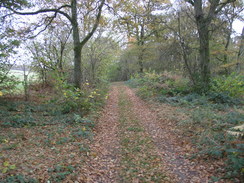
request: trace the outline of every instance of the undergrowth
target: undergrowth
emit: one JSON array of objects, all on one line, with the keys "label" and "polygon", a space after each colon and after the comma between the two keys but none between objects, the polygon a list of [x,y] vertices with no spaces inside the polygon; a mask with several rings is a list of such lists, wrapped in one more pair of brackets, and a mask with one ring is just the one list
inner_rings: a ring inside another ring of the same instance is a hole
[{"label": "undergrowth", "polygon": [[[0,137],[0,182],[23,182],[30,183],[38,182],[38,178],[42,175],[32,171],[31,169],[38,169],[38,171],[47,172],[46,168],[48,167],[48,175],[43,179],[53,182],[62,182],[68,179],[76,180],[77,176],[75,167],[76,159],[83,161],[89,151],[89,145],[93,137],[94,130],[92,129],[96,126],[95,120],[98,116],[99,111],[104,104],[107,98],[108,85],[103,83],[95,87],[86,82],[81,89],[76,89],[67,84],[57,89],[55,94],[46,100],[42,100],[38,102],[29,101],[13,100],[0,95],[0,128],[1,132]],[[58,160],[65,161],[67,157],[71,165],[58,164]],[[6,161],[11,162],[10,166],[3,166]],[[34,179],[24,176],[27,172],[33,172],[28,174]],[[28,158],[27,164],[20,159]],[[35,151],[40,147],[41,151]],[[44,152],[45,156],[39,154]],[[40,165],[36,167],[38,161]],[[52,164],[56,162],[57,164]]]},{"label": "undergrowth", "polygon": [[[204,94],[198,93],[191,86],[188,80],[180,76],[165,72],[166,73],[158,74],[153,72],[151,73],[146,73],[143,75],[137,75],[126,82],[129,86],[137,88],[137,95],[144,99],[160,102],[179,107],[188,116],[188,120],[179,120],[178,125],[184,135],[189,136],[198,149],[198,154],[192,154],[193,157],[212,159],[218,159],[224,161],[226,165],[225,169],[226,171],[224,176],[219,178],[232,179],[239,178],[240,181],[244,174],[244,157],[243,128],[239,129],[239,125],[243,125],[244,118],[243,109],[243,96],[244,88],[243,77],[234,73],[226,77],[219,77],[212,79],[211,88],[209,92]],[[234,136],[228,131],[233,131],[235,130],[239,136]]]}]

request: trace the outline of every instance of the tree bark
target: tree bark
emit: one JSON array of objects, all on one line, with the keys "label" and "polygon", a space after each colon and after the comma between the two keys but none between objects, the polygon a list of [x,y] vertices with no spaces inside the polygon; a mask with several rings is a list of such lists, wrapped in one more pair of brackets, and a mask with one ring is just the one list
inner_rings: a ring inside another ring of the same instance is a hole
[{"label": "tree bark", "polygon": [[200,69],[201,73],[200,74],[201,78],[200,81],[201,89],[206,90],[208,90],[210,82],[210,69],[209,65],[210,61],[209,40],[209,32],[208,28],[211,21],[213,17],[207,17],[209,18],[204,17],[203,7],[203,3],[202,0],[195,0],[194,4],[195,16],[197,27],[199,38],[199,44],[200,65]]},{"label": "tree bark", "polygon": [[139,51],[138,60],[139,68],[139,72],[142,74],[144,71],[144,67],[143,60],[144,52],[143,54],[144,50],[144,47],[143,49],[145,40],[144,36],[145,34],[144,24],[144,20],[143,20],[141,25],[139,26],[141,26],[140,35],[138,35],[139,40],[138,41]]},{"label": "tree bark", "polygon": [[73,37],[73,42],[74,60],[74,85],[76,88],[80,88],[82,76],[81,67],[81,51],[80,40],[79,29],[77,19],[77,1],[75,0],[71,0],[71,7],[72,21]]},{"label": "tree bark", "polygon": [[206,90],[209,88],[210,80],[210,65],[209,67],[210,59],[209,41],[209,34],[208,27],[205,22],[198,24],[198,28],[200,47],[199,51],[200,55],[200,60],[201,78],[202,85],[204,88],[202,89]]}]

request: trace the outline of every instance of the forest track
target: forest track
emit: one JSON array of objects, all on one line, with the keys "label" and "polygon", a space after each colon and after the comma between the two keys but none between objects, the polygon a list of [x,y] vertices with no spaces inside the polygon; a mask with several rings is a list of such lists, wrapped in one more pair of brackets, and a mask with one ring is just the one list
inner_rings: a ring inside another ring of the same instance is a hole
[{"label": "forest track", "polygon": [[[206,172],[202,171],[205,167],[200,166],[189,160],[182,156],[181,147],[178,147],[175,143],[172,136],[169,132],[167,126],[162,127],[156,114],[148,107],[146,103],[136,96],[133,90],[121,83],[112,84],[110,95],[101,117],[98,122],[96,135],[90,149],[91,149],[90,157],[86,164],[90,168],[87,168],[86,182],[97,183],[130,182],[134,183],[145,182],[160,182],[164,183],[168,182],[185,183],[205,183],[209,182]],[[147,174],[148,170],[144,167],[140,167],[142,163],[147,163],[147,168],[152,167],[153,171]],[[148,159],[148,155],[151,155],[156,158],[150,162],[143,161],[143,158]],[[136,142],[146,141],[146,147],[136,144]],[[154,179],[160,171],[163,177],[158,179]],[[136,151],[132,148],[134,145],[138,145],[138,149]],[[129,141],[124,145],[125,140]],[[130,130],[134,128],[138,131]],[[126,160],[125,156],[129,157]],[[143,130],[137,130],[142,128]],[[144,173],[148,175],[143,175]]]},{"label": "forest track", "polygon": [[209,182],[205,170],[204,172],[205,167],[197,165],[196,163],[185,158],[182,154],[183,149],[174,142],[175,138],[171,132],[170,134],[170,127],[161,125],[156,113],[149,109],[146,103],[136,96],[133,90],[126,86],[124,86],[124,90],[125,90],[128,96],[129,100],[131,100],[133,104],[133,109],[134,113],[140,120],[141,124],[144,128],[150,135],[161,158],[162,162],[166,168],[166,171],[169,172],[175,176],[175,182],[180,183],[205,183]]},{"label": "forest track", "polygon": [[92,183],[109,183],[118,182],[118,175],[117,171],[119,167],[119,151],[118,126],[118,89],[116,86],[112,86],[107,103],[102,113],[102,115],[99,119],[96,129],[96,134],[90,147],[90,157],[86,164],[88,166],[87,171],[86,178],[85,182]]}]

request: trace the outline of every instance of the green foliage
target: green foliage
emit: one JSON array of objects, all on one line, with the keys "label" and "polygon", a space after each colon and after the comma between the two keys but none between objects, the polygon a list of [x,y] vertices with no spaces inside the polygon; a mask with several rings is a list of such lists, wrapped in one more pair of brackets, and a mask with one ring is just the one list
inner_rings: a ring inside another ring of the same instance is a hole
[{"label": "green foliage", "polygon": [[244,160],[243,156],[244,152],[244,148],[242,143],[240,143],[233,146],[228,149],[226,149],[227,157],[227,162],[226,160],[227,168],[227,173],[225,177],[228,178],[243,177],[244,173],[243,169],[244,165]]},{"label": "green foliage", "polygon": [[80,138],[81,137],[85,139],[91,139],[93,136],[91,129],[83,127],[81,128],[79,128],[73,131],[72,134],[75,138]]},{"label": "green foliage", "polygon": [[[11,28],[10,29],[10,25],[5,25],[4,19],[1,19],[1,16],[0,19],[2,26],[1,25],[0,36],[0,92],[1,90],[4,94],[5,93],[14,89],[18,83],[17,78],[12,75],[8,74],[10,70],[13,65],[10,61],[10,56],[16,54],[16,51],[13,49],[20,45],[20,41],[15,38],[14,39],[16,31]],[[22,1],[10,1],[12,2],[6,1],[1,1],[0,3],[0,7],[9,6],[14,6],[20,3],[21,5]]]},{"label": "green foliage", "polygon": [[213,102],[216,103],[226,104],[233,105],[238,105],[242,103],[242,101],[240,99],[232,97],[226,93],[211,92],[209,93],[208,94],[208,100]]},{"label": "green foliage", "polygon": [[17,85],[20,83],[16,77],[12,75],[10,76],[4,73],[1,73],[1,69],[0,72],[0,91],[4,92],[3,93],[4,96],[7,93],[13,93],[13,91],[15,91]]},{"label": "green foliage", "polygon": [[9,121],[6,121],[1,124],[5,127],[13,127],[17,128],[24,127],[36,126],[36,122],[31,113],[25,113],[24,115],[20,115],[18,114],[13,116],[9,118]]},{"label": "green foliage", "polygon": [[83,115],[87,114],[90,111],[102,106],[105,100],[108,89],[108,87],[107,83],[101,83],[97,85],[95,86],[97,87],[92,87],[90,83],[87,81],[83,84],[82,89],[75,88],[71,85],[66,83],[61,80],[59,84],[57,84],[57,91],[59,91],[59,100],[58,98],[56,102],[60,107],[61,105],[61,111],[64,115],[65,114],[72,112],[78,112]]},{"label": "green foliage", "polygon": [[56,141],[56,145],[57,144],[59,145],[67,143],[71,141],[71,138],[67,137],[62,137]]},{"label": "green foliage", "polygon": [[0,179],[2,183],[38,183],[39,181],[33,178],[29,178],[23,175],[19,174],[17,175],[10,175],[3,179],[2,180]]},{"label": "green foliage", "polygon": [[138,127],[128,127],[127,130],[130,131],[136,132],[140,132],[144,131],[142,128]]},{"label": "green foliage", "polygon": [[95,127],[95,122],[91,120],[85,118],[81,118],[81,116],[76,114],[74,114],[74,119],[75,123],[81,124],[81,125],[86,127],[93,128]]},{"label": "green foliage", "polygon": [[146,72],[142,75],[143,74],[137,74],[130,80],[126,82],[129,86],[134,87],[138,87],[138,95],[144,98],[149,98],[153,96],[161,95],[161,94],[169,96],[174,96],[182,94],[186,94],[189,93],[188,80],[181,77],[168,72],[165,72],[161,74],[158,74],[153,71],[154,72]]},{"label": "green foliage", "polygon": [[4,145],[2,149],[5,150],[9,150],[16,149],[18,147],[18,143],[14,143],[10,144],[6,144],[5,147]]},{"label": "green foliage", "polygon": [[56,182],[64,181],[68,175],[70,175],[74,173],[75,169],[74,167],[70,165],[66,166],[62,165],[55,165],[57,166],[53,166],[55,167],[53,168],[48,169],[48,171],[51,175],[51,179],[49,180]]},{"label": "green foliage", "polygon": [[12,164],[11,165],[8,161],[4,161],[6,162],[3,162],[2,167],[0,168],[3,174],[8,173],[9,173],[9,171],[16,169],[16,165]]},{"label": "green foliage", "polygon": [[138,95],[143,98],[149,98],[154,96],[156,92],[155,91],[154,89],[149,87],[150,86],[143,86],[139,88],[137,92]]},{"label": "green foliage", "polygon": [[[212,83],[212,87],[210,92],[200,93],[195,92],[197,90],[193,87],[191,88],[187,80],[179,76],[168,73],[159,74],[151,73],[146,73],[143,75],[135,75],[132,79],[127,82],[128,86],[137,87],[137,94],[144,98],[153,98],[158,101],[177,106],[187,107],[183,108],[190,118],[182,121],[181,119],[178,125],[183,127],[184,135],[188,134],[192,139],[193,143],[197,146],[199,151],[198,154],[199,157],[219,159],[226,159],[226,177],[230,178],[237,177],[241,177],[242,173],[243,161],[241,160],[243,157],[243,147],[232,145],[236,140],[237,138],[229,135],[225,132],[240,124],[244,121],[244,115],[236,110],[234,108],[240,108],[243,102],[240,98],[243,94],[243,76],[233,74],[224,78],[215,78]],[[230,106],[233,109],[230,111]]]},{"label": "green foliage", "polygon": [[227,76],[223,76],[214,78],[212,82],[211,89],[213,91],[219,93],[226,93],[233,97],[242,97],[244,94],[244,76],[240,74],[232,73],[231,75]]},{"label": "green foliage", "polygon": [[29,2],[25,0],[12,0],[10,1],[6,0],[2,0],[0,4],[0,7],[12,8],[15,9],[20,10],[18,9],[23,9],[23,7],[27,7],[31,4],[27,3]]},{"label": "green foliage", "polygon": [[190,113],[192,117],[188,120],[193,120],[189,123],[180,122],[180,126],[181,125],[191,126],[191,133],[194,133],[193,138],[194,143],[196,144],[199,150],[199,156],[207,156],[210,158],[216,158],[218,159],[223,158],[227,159],[226,162],[226,178],[242,177],[243,171],[242,173],[243,162],[243,155],[244,151],[243,144],[238,142],[237,137],[232,136],[226,133],[226,131],[237,125],[241,125],[244,120],[244,114],[237,112],[229,112],[225,114],[219,114],[214,111],[210,108],[206,107],[194,110]]},{"label": "green foliage", "polygon": [[81,144],[79,148],[80,152],[87,154],[87,152],[90,152],[90,150],[89,146],[85,144]]},{"label": "green foliage", "polygon": [[18,78],[13,75],[9,74],[9,72],[11,68],[12,65],[7,61],[2,61],[1,59],[2,59],[0,55],[0,91],[4,94],[3,95],[6,93],[12,92],[20,82],[19,83]]}]

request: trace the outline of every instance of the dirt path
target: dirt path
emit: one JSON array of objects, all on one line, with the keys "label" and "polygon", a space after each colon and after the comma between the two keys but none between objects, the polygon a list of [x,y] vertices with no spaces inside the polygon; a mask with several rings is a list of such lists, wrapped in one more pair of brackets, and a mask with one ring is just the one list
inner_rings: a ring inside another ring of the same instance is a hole
[{"label": "dirt path", "polygon": [[192,162],[183,157],[182,154],[183,149],[176,144],[174,138],[167,128],[167,126],[162,127],[159,120],[157,118],[157,114],[153,113],[141,99],[139,99],[131,89],[125,86],[124,88],[126,92],[133,104],[133,110],[136,116],[141,119],[141,123],[146,130],[150,135],[153,140],[158,152],[162,159],[163,164],[165,164],[167,168],[167,171],[172,172],[177,178],[177,182],[182,183],[203,183],[208,182],[208,177],[205,176],[206,172],[204,171],[205,167],[199,166],[194,162]]},{"label": "dirt path", "polygon": [[92,144],[90,148],[90,160],[86,163],[88,167],[87,169],[86,182],[97,183],[109,183],[118,182],[118,175],[117,170],[119,166],[119,155],[118,150],[119,152],[118,128],[118,87],[113,86],[110,92],[108,100],[101,117],[98,122],[97,128],[97,132],[94,138],[94,142]]},{"label": "dirt path", "polygon": [[142,182],[157,182],[202,183],[208,182],[208,177],[206,177],[205,167],[197,166],[195,163],[188,160],[182,156],[182,149],[175,143],[176,139],[168,132],[167,127],[162,126],[156,114],[150,110],[144,102],[136,96],[132,90],[126,86],[121,84],[112,86],[109,99],[102,115],[98,123],[96,135],[92,144],[89,161],[86,163],[88,171],[86,177],[86,182],[98,183],[127,182],[137,183]]}]

